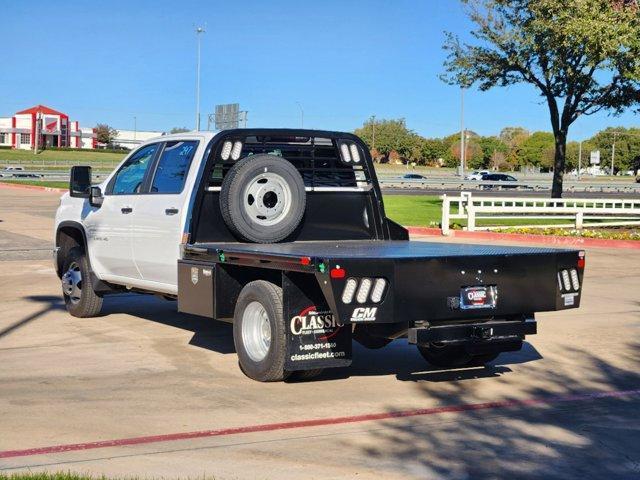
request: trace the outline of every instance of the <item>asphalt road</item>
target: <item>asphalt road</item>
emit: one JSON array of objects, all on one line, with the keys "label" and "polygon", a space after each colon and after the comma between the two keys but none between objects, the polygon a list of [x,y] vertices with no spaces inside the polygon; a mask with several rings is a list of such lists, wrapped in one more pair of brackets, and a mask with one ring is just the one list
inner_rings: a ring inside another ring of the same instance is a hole
[{"label": "asphalt road", "polygon": [[439,478],[552,478],[640,478],[640,299],[640,251],[589,249],[581,309],[539,315],[539,334],[532,337],[521,352],[501,355],[490,367],[442,371],[432,370],[404,340],[375,351],[355,346],[353,367],[329,372],[312,382],[261,384],[248,380],[238,369],[229,325],[177,313],[175,303],[149,296],[127,295],[107,299],[102,317],[91,319],[72,318],[65,311],[48,253],[57,194],[0,187],[0,472],[67,470],[107,476],[228,479]]}]

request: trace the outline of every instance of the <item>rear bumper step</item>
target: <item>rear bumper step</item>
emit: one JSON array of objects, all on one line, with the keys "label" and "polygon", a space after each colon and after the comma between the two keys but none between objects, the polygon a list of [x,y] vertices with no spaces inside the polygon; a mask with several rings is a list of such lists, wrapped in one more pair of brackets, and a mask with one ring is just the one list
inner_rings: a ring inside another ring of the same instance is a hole
[{"label": "rear bumper step", "polygon": [[522,338],[526,335],[537,334],[537,322],[533,318],[522,321],[493,321],[465,324],[442,325],[414,328],[408,329],[408,343],[413,344],[424,344],[433,343],[458,344],[478,342],[504,342]]}]

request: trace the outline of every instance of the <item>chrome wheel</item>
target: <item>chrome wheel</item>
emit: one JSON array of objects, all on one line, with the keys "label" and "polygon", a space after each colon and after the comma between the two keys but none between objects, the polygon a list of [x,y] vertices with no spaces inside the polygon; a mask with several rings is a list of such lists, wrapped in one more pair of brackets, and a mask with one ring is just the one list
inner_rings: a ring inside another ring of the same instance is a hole
[{"label": "chrome wheel", "polygon": [[244,347],[248,355],[253,361],[258,362],[262,361],[268,354],[271,343],[271,327],[268,315],[264,307],[258,302],[255,301],[248,304],[243,313],[242,320],[242,339]]},{"label": "chrome wheel", "polygon": [[82,276],[80,267],[76,262],[72,262],[69,266],[68,270],[62,276],[61,280],[63,292],[70,300],[74,304],[80,302],[82,291]]},{"label": "chrome wheel", "polygon": [[270,172],[264,172],[256,177],[245,189],[244,194],[244,204],[245,210],[252,220],[261,225],[266,226],[274,225],[281,221],[288,213],[291,207],[291,201],[292,195],[290,187],[283,177],[277,174]]}]

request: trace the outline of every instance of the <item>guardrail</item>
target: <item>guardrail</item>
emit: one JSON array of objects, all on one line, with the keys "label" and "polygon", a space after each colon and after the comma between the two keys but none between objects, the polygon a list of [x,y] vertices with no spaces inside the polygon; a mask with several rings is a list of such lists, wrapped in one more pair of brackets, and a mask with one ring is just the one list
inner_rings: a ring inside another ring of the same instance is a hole
[{"label": "guardrail", "polygon": [[460,196],[442,196],[442,220],[441,227],[443,236],[450,234],[450,220],[455,219],[466,219],[466,229],[470,231],[500,229],[506,226],[478,226],[478,220],[531,219],[559,220],[572,219],[572,223],[533,224],[519,223],[517,227],[528,228],[570,227],[580,230],[586,227],[627,226],[640,225],[640,199],[573,199],[548,199],[520,197],[473,197],[472,192],[462,192]]},{"label": "guardrail", "polygon": [[[450,190],[497,191],[550,191],[552,184],[551,180],[525,180],[513,182],[499,181],[486,181],[464,180],[453,178],[442,178],[411,180],[395,179],[387,177],[378,177],[383,188],[410,189]],[[630,181],[586,181],[564,180],[563,189],[567,193],[580,192],[603,193],[621,193],[640,194],[640,184],[630,179]]]}]

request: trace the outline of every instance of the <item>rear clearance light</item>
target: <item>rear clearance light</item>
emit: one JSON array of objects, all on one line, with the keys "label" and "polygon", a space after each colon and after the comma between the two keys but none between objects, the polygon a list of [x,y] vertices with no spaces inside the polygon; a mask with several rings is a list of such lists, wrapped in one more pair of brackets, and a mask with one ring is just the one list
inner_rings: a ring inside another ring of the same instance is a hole
[{"label": "rear clearance light", "polygon": [[360,286],[356,298],[357,302],[363,304],[367,301],[371,287],[372,283],[371,279],[367,278],[361,279]]},{"label": "rear clearance light", "polygon": [[346,272],[345,269],[340,267],[341,266],[337,266],[330,270],[330,274],[331,278],[338,279],[344,278],[346,276]]},{"label": "rear clearance light", "polygon": [[222,148],[221,155],[222,160],[228,160],[230,156],[233,145],[234,144],[230,141],[225,141]]},{"label": "rear clearance light", "polygon": [[568,291],[571,290],[571,286],[569,272],[566,270],[562,270],[562,272],[561,272],[564,290]]},{"label": "rear clearance light", "polygon": [[349,278],[346,283],[342,295],[342,302],[346,304],[350,304],[353,300],[354,295],[358,284],[357,280],[353,278]]},{"label": "rear clearance light", "polygon": [[238,160],[240,157],[242,149],[242,144],[240,141],[236,141],[233,146],[231,153],[231,159],[234,160]]},{"label": "rear clearance light", "polygon": [[342,143],[340,147],[343,161],[346,163],[350,163],[351,161],[351,156],[350,152],[349,147],[346,143]]},{"label": "rear clearance light", "polygon": [[371,297],[372,302],[376,303],[380,302],[384,293],[386,285],[386,280],[381,278],[377,278],[375,282]]},{"label": "rear clearance light", "polygon": [[578,274],[576,269],[571,269],[570,272],[571,282],[574,290],[579,290],[580,286],[580,284]]},{"label": "rear clearance light", "polygon": [[571,291],[578,291],[580,288],[580,282],[578,273],[577,269],[573,268],[574,269],[565,269],[558,272],[558,283],[560,291],[570,292]]},{"label": "rear clearance light", "polygon": [[360,162],[360,155],[357,147],[356,144],[351,144],[349,148],[350,148],[351,157],[353,161],[353,162],[358,163]]},{"label": "rear clearance light", "polygon": [[585,253],[584,251],[580,251],[578,255],[578,259],[577,266],[578,268],[583,269],[585,268]]},{"label": "rear clearance light", "polygon": [[353,302],[354,298],[358,303],[363,304],[370,302],[373,303],[378,303],[382,301],[386,290],[388,282],[382,278],[364,278],[360,279],[354,278],[349,278],[346,282],[342,294],[342,302],[345,304],[349,304]]}]

